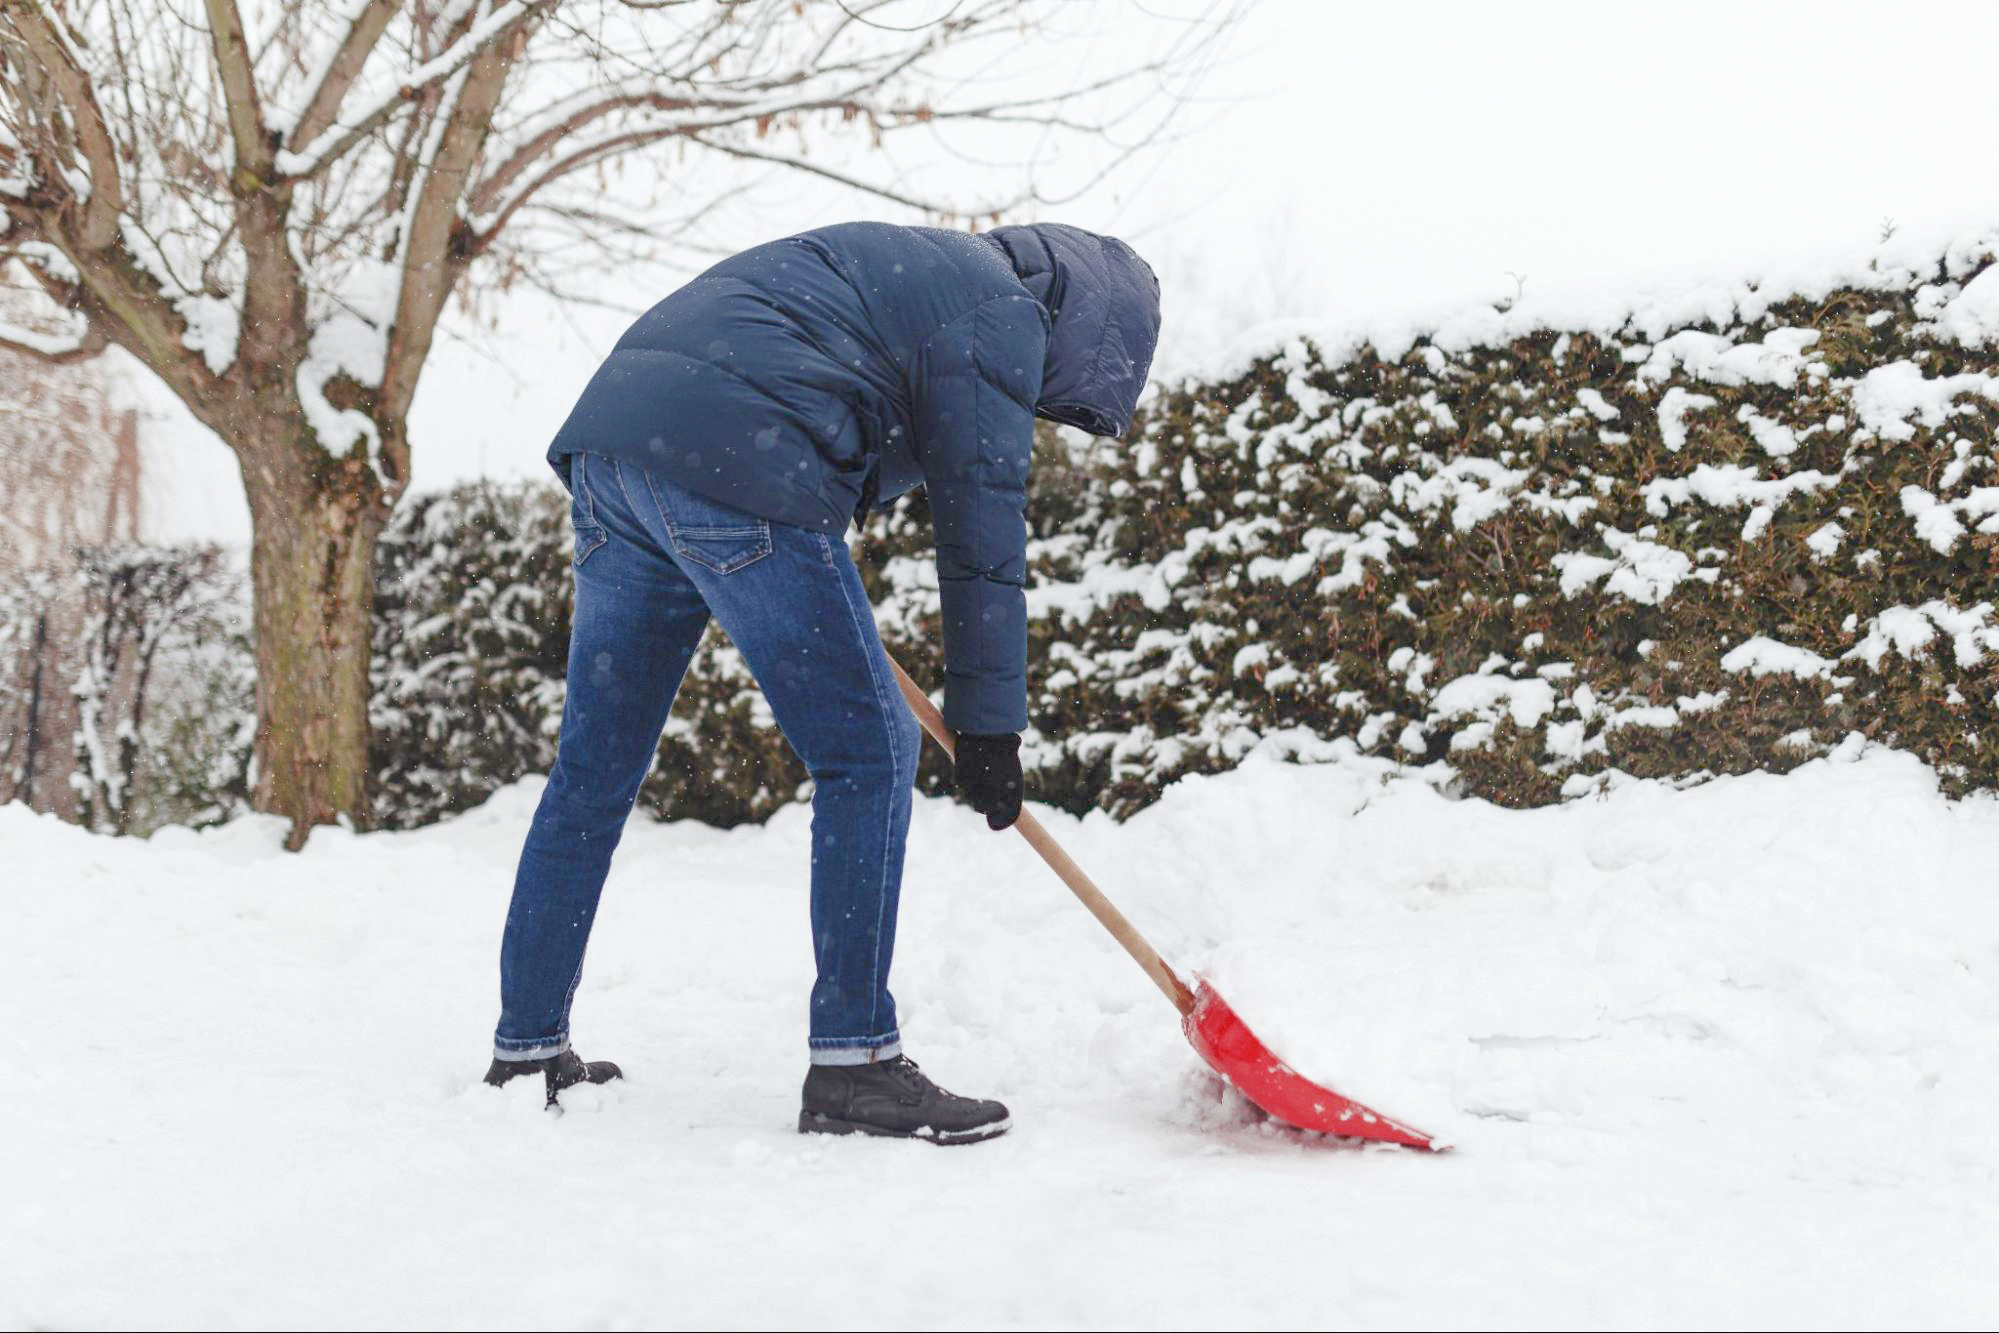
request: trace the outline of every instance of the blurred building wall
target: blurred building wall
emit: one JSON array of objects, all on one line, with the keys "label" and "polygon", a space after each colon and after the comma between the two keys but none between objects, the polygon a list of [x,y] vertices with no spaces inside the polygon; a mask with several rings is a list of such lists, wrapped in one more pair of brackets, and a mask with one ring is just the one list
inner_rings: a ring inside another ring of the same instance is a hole
[{"label": "blurred building wall", "polygon": [[49,366],[0,351],[0,571],[16,572],[53,563],[74,547],[136,540],[139,535],[140,460],[136,412],[113,408],[91,364]]}]

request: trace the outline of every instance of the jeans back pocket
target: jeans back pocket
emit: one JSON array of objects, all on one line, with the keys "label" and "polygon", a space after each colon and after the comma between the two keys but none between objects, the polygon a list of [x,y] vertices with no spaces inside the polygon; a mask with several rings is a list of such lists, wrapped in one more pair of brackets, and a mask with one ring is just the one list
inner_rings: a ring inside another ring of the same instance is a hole
[{"label": "jeans back pocket", "polygon": [[720,575],[731,574],[769,555],[773,547],[769,521],[695,494],[667,480],[658,479],[648,470],[645,477],[670,535],[676,553]]},{"label": "jeans back pocket", "polygon": [[770,554],[772,549],[768,522],[758,521],[752,526],[721,527],[669,525],[676,552],[717,573],[725,575],[735,572]]}]

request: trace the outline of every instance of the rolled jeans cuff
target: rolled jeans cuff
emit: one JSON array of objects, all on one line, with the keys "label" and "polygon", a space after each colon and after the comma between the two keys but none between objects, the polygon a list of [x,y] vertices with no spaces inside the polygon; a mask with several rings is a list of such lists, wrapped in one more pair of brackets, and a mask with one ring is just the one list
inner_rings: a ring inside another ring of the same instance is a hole
[{"label": "rolled jeans cuff", "polygon": [[808,1039],[810,1064],[817,1066],[856,1066],[885,1061],[899,1056],[903,1050],[898,1031],[880,1037]]},{"label": "rolled jeans cuff", "polygon": [[494,1058],[504,1062],[525,1062],[552,1058],[569,1049],[569,1038],[566,1034],[560,1037],[515,1039],[495,1037]]}]

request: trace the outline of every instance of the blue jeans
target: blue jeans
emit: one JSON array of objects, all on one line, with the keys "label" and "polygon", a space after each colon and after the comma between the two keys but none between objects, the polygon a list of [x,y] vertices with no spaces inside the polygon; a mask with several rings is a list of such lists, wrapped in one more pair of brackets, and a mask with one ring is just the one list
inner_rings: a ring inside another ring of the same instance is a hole
[{"label": "blue jeans", "polygon": [[502,1010],[494,1047],[501,1059],[528,1060],[559,1054],[568,1045],[570,1010],[606,873],[685,672],[712,613],[751,668],[784,735],[814,779],[810,913],[818,974],[810,1002],[809,1049],[814,1064],[855,1064],[894,1057],[901,1044],[888,979],[920,733],[896,687],[856,567],[838,538],[757,517],[705,499],[629,462],[577,454],[571,470],[576,595],[559,751],[521,856],[501,951]]}]

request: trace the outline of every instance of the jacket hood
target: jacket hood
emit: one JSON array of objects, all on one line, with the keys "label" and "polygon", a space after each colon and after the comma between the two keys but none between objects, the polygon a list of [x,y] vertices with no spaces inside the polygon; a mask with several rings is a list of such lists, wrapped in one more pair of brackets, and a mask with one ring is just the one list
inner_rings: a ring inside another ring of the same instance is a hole
[{"label": "jacket hood", "polygon": [[1126,243],[1064,224],[1044,223],[1002,227],[983,235],[1003,250],[1020,282],[1049,310],[1051,326],[1037,415],[1105,437],[1126,435],[1154,355],[1161,322],[1159,283],[1149,266]]}]

